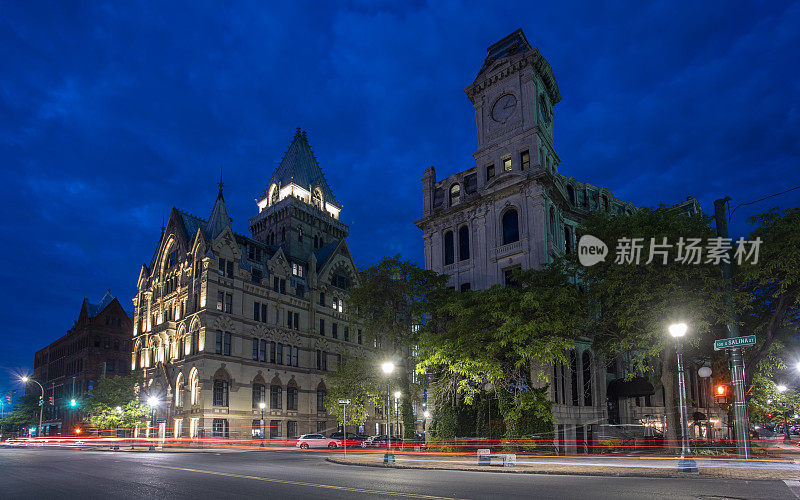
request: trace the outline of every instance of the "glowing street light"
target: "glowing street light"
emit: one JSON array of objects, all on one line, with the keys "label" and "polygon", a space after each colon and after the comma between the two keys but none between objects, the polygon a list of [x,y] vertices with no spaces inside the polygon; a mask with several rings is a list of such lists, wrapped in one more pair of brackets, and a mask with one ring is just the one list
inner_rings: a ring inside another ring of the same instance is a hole
[{"label": "glowing street light", "polygon": [[396,391],[394,394],[395,399],[400,399],[402,395],[401,391]]},{"label": "glowing street light", "polygon": [[266,403],[264,401],[260,401],[262,402],[259,402],[258,406],[261,411],[261,415],[260,426],[262,442],[260,446],[263,447],[265,446],[264,442],[265,436],[265,427],[264,412],[266,407]]},{"label": "glowing street light", "polygon": [[[697,466],[695,462],[691,457],[691,451],[689,443],[687,422],[688,418],[686,406],[685,379],[682,352],[682,342],[678,341],[676,348],[678,368],[678,382],[681,422],[682,440],[681,456],[678,465],[679,471],[694,473],[698,472]],[[677,340],[685,336],[688,329],[687,324],[682,322],[669,325],[668,330],[670,335]]]},{"label": "glowing street light", "polygon": [[395,364],[391,361],[386,361],[381,364],[381,369],[386,376],[387,374],[386,398],[387,420],[386,419],[387,442],[387,450],[384,459],[384,464],[394,463],[394,457],[391,453],[391,408],[390,383],[389,376],[395,371]]},{"label": "glowing street light", "polygon": [[115,409],[115,410],[117,414],[121,414],[122,413],[122,409],[121,406],[117,406]]},{"label": "glowing street light", "polygon": [[779,393],[787,392],[788,388],[786,385],[781,384],[776,387],[776,388]]},{"label": "glowing street light", "polygon": [[423,413],[423,415],[425,419],[429,419],[431,417],[431,413],[427,410],[426,409]]},{"label": "glowing street light", "polygon": [[22,376],[21,381],[26,384],[29,382],[34,382],[40,387],[41,391],[40,410],[39,421],[39,425],[37,429],[38,435],[40,436],[42,432],[43,409],[44,403],[44,388],[39,382],[32,378],[27,376]]},{"label": "glowing street light", "polygon": [[676,338],[683,337],[686,333],[688,329],[687,325],[684,323],[676,323],[670,325],[668,329],[671,336]]},{"label": "glowing street light", "polygon": [[159,402],[158,398],[155,396],[150,396],[147,400],[147,404],[152,408],[158,406]]}]

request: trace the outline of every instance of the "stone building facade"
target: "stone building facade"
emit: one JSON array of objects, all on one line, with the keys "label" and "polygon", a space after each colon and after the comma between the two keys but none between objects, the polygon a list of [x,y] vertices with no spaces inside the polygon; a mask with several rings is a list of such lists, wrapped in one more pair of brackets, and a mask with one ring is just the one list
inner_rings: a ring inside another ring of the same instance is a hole
[{"label": "stone building facade", "polygon": [[[108,291],[96,305],[84,297],[78,317],[66,334],[46,347],[35,353],[33,378],[42,384],[45,390],[45,407],[42,436],[76,435],[76,429],[83,433],[83,405],[101,377],[112,377],[116,375],[128,375],[130,371],[131,340],[130,335],[132,321],[117,299]],[[34,384],[28,384],[26,389],[36,395],[40,395],[40,388]],[[72,400],[76,403],[73,407]]]},{"label": "stone building facade", "polygon": [[205,220],[173,208],[151,262],[141,268],[135,302],[132,367],[142,374],[145,395],[156,395],[163,403],[157,409],[158,432],[169,437],[291,438],[310,432],[332,432],[338,427],[335,419],[327,413],[323,401],[327,390],[323,377],[328,371],[335,370],[342,355],[364,356],[363,334],[346,320],[346,291],[356,278],[356,268],[347,245],[348,226],[339,220],[340,209],[303,132],[298,130],[257,205],[258,213],[247,221],[252,237],[234,233],[223,197],[222,182],[210,216]]},{"label": "stone building facade", "polygon": [[[426,268],[449,275],[449,285],[458,290],[482,289],[507,284],[513,270],[537,268],[576,247],[575,228],[586,214],[596,211],[619,213],[635,210],[633,205],[616,198],[611,191],[561,174],[554,139],[554,106],[562,99],[552,69],[536,48],[531,47],[522,31],[518,30],[491,46],[474,82],[464,90],[474,107],[479,149],[473,154],[475,166],[444,179],[437,179],[434,167],[426,168],[422,179],[423,217],[415,223],[423,232]],[[569,449],[577,443],[576,451],[586,450],[581,444],[593,438],[593,426],[607,422],[605,363],[589,349],[589,338],[567,355],[570,363],[542,368],[550,377],[550,395],[557,424],[556,439]]]}]

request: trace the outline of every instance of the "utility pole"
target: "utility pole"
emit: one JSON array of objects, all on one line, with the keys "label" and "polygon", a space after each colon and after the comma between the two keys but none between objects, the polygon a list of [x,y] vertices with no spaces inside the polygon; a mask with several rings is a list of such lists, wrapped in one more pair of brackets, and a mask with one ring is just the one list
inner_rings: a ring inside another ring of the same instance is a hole
[{"label": "utility pole", "polygon": [[[728,348],[730,358],[731,380],[734,394],[733,412],[735,424],[735,431],[738,448],[738,453],[746,459],[750,459],[749,430],[745,393],[744,360],[743,362],[742,347]],[[732,296],[732,284],[733,272],[730,260],[721,259],[720,265],[724,284],[724,297],[726,309],[726,322],[727,338],[739,337],[738,319],[734,307]],[[725,210],[725,205],[731,198],[727,197],[722,199],[714,200],[717,235],[722,238],[728,238],[727,216]]]}]

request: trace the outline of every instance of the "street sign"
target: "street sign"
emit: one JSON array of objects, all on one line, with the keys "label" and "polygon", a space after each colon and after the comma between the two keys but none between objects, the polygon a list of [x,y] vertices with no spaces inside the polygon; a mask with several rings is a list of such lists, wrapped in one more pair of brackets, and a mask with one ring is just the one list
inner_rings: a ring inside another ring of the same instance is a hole
[{"label": "street sign", "polygon": [[156,423],[160,424],[162,423],[166,423],[167,419],[165,418],[157,418],[156,421]]},{"label": "street sign", "polygon": [[339,400],[338,398],[338,404],[343,405],[347,405],[351,404],[351,399],[340,398]]},{"label": "street sign", "polygon": [[734,348],[739,347],[755,345],[756,341],[756,335],[749,335],[749,336],[730,338],[720,339],[714,340],[714,350],[720,350]]}]

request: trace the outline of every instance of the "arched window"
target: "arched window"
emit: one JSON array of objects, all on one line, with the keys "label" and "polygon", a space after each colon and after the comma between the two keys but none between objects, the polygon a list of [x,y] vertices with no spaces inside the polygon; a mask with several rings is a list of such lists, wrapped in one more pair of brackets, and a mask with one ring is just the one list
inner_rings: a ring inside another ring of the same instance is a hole
[{"label": "arched window", "polygon": [[582,359],[583,382],[584,402],[584,406],[592,406],[592,380],[591,357],[591,353],[587,350],[583,352]]},{"label": "arched window", "polygon": [[458,184],[454,184],[450,189],[449,193],[450,197],[450,206],[456,205],[460,200],[460,185]]},{"label": "arched window", "polygon": [[447,231],[444,235],[444,261],[445,265],[454,264],[454,236],[452,231]]},{"label": "arched window", "polygon": [[216,379],[213,383],[213,406],[217,406],[228,407],[228,381]]},{"label": "arched window", "polygon": [[576,201],[574,188],[570,185],[568,185],[566,189],[570,203],[570,204],[574,206]]},{"label": "arched window", "polygon": [[461,261],[469,259],[469,231],[467,226],[462,226],[459,230],[459,260]]},{"label": "arched window", "polygon": [[285,242],[286,229],[287,228],[283,227],[281,229],[281,242]]},{"label": "arched window", "polygon": [[261,383],[253,383],[252,390],[252,408],[256,409],[260,409],[260,404],[264,403],[266,407],[266,385],[261,380]]},{"label": "arched window", "polygon": [[199,388],[198,373],[196,368],[192,368],[189,378],[190,400],[191,405],[199,405]]},{"label": "arched window", "polygon": [[179,373],[176,378],[175,387],[175,406],[181,408],[179,407],[183,407],[184,402],[183,393],[183,374]]},{"label": "arched window", "polygon": [[516,209],[510,209],[503,214],[502,218],[503,240],[503,245],[519,241],[519,233],[518,214]]},{"label": "arched window", "polygon": [[298,411],[299,395],[299,389],[295,386],[288,386],[287,389],[287,410],[292,411]]}]

